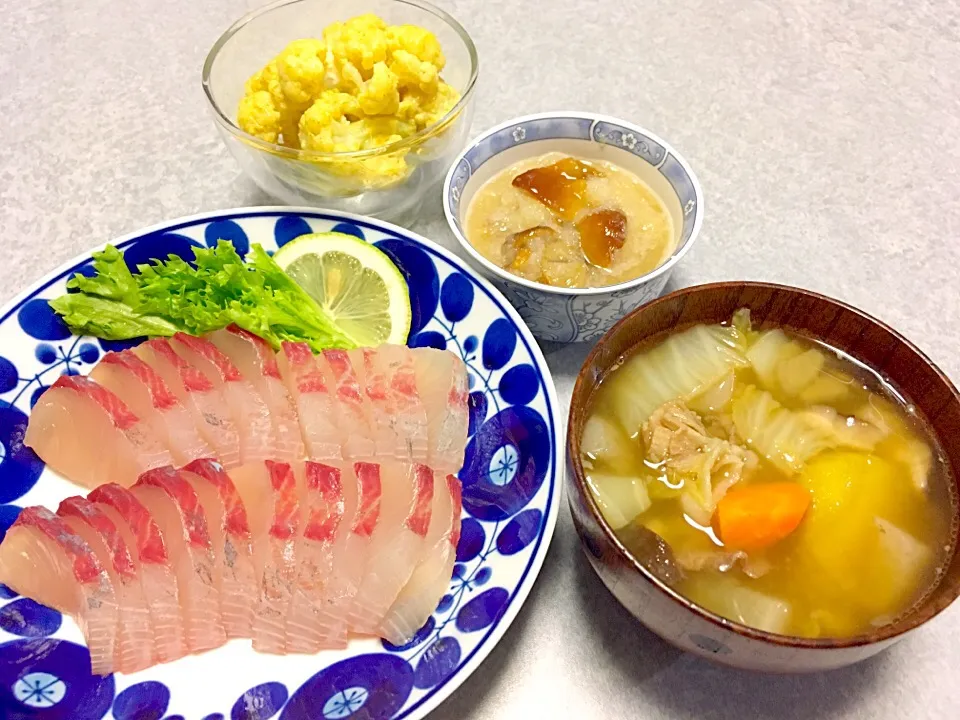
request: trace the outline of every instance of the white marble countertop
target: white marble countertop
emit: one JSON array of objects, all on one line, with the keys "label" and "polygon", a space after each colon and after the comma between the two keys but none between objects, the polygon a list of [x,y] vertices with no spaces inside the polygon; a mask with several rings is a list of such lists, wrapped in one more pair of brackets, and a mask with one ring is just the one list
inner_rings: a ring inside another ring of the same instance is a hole
[{"label": "white marble countertop", "polygon": [[[802,3],[695,0],[583,3],[571,0],[440,0],[474,35],[482,59],[474,131],[517,115],[555,109],[595,110],[629,119],[663,136],[685,155],[699,175],[707,201],[702,237],[673,277],[672,286],[735,278],[772,280],[810,288],[843,299],[885,320],[921,346],[950,375],[960,381],[960,6],[955,0],[812,0]],[[219,33],[257,0],[79,0],[23,0],[5,4],[0,19],[0,231],[5,249],[0,271],[0,300],[6,300],[46,271],[90,247],[146,225],[199,211],[271,202],[242,176],[215,133],[198,83],[204,55]],[[947,720],[960,717],[960,605],[881,656],[849,669],[813,676],[779,677],[731,671],[680,654],[632,621],[594,576],[583,558],[565,507],[543,572],[518,619],[479,670],[435,714],[439,719],[632,718],[639,720],[701,718],[829,718]],[[545,347],[564,408],[586,347]],[[436,201],[415,229],[452,248]]]}]

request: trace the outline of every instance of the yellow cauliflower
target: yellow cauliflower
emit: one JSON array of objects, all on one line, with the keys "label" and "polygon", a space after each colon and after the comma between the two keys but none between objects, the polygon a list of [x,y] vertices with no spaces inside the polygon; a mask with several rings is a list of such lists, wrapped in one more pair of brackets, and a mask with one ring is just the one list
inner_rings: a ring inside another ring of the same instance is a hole
[{"label": "yellow cauliflower", "polygon": [[241,129],[250,134],[270,142],[279,143],[292,148],[299,148],[297,127],[300,115],[289,107],[283,92],[276,61],[271,61],[264,68],[249,79],[246,85],[246,93],[240,104],[238,111],[238,124]]},{"label": "yellow cauliflower", "polygon": [[[410,25],[390,26],[371,13],[325,27],[321,39],[296,39],[249,81],[238,109],[238,125],[245,131],[270,142],[322,153],[356,152],[390,145],[438,122],[456,104],[460,94],[439,78],[446,61],[437,38],[426,29]],[[405,178],[411,169],[405,158],[410,148],[363,159],[314,160],[327,171],[341,177],[352,177],[361,187],[383,186]]]},{"label": "yellow cauliflower", "polygon": [[276,63],[279,85],[285,100],[292,107],[305,108],[311,104],[316,96],[325,89],[325,67],[322,59],[325,55],[325,46],[321,41],[313,39],[292,41],[276,58]]},{"label": "yellow cauliflower", "polygon": [[445,58],[438,40],[432,33],[421,27],[410,25],[390,26],[386,32],[388,48],[391,53],[401,50],[410,53],[422,61],[433,65],[439,72],[445,65]]},{"label": "yellow cauliflower", "polygon": [[358,95],[359,108],[367,115],[392,115],[396,113],[400,102],[397,76],[389,71],[386,64],[378,61],[374,66],[371,78],[365,82]]}]

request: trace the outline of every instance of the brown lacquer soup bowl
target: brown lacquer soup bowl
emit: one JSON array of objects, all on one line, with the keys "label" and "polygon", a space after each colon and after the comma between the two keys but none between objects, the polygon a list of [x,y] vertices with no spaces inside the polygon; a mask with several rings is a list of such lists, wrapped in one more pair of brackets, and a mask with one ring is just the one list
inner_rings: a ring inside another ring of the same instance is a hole
[{"label": "brown lacquer soup bowl", "polygon": [[648,347],[672,333],[699,323],[713,324],[727,321],[738,308],[749,307],[754,326],[779,326],[843,351],[875,370],[912,403],[939,441],[954,483],[960,478],[960,395],[947,377],[918,349],[888,326],[845,304],[808,291],[765,283],[728,282],[685,288],[632,311],[605,334],[585,361],[573,391],[568,427],[568,496],[574,522],[590,563],[609,590],[640,622],[679,648],[733,667],[778,672],[799,672],[823,670],[847,665],[872,656],[928,622],[960,596],[960,555],[955,544],[935,588],[909,612],[892,623],[855,637],[813,639],[768,633],[723,618],[689,601],[651,573],[644,558],[632,556],[605,521],[586,483],[580,448],[581,436],[594,393],[608,372],[637,350]]}]

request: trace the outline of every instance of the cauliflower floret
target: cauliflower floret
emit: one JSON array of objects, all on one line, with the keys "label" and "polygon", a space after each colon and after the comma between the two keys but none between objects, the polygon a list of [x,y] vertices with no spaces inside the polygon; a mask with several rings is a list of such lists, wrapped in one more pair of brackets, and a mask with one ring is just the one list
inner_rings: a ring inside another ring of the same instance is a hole
[{"label": "cauliflower floret", "polygon": [[280,88],[286,102],[293,107],[305,108],[310,105],[314,98],[325,89],[325,66],[323,61],[326,51],[324,44],[319,40],[312,39],[294,40],[277,56],[275,65]]},{"label": "cauliflower floret", "polygon": [[242,130],[269,142],[279,142],[288,147],[299,148],[299,142],[297,128],[300,114],[287,103],[282,89],[276,61],[272,61],[247,81],[246,94],[242,99],[238,111],[238,124]]},{"label": "cauliflower floret", "polygon": [[392,115],[397,112],[399,101],[398,81],[396,75],[390,72],[385,63],[381,62],[374,65],[372,77],[365,83],[358,96],[358,102],[361,110],[367,115]]},{"label": "cauliflower floret", "polygon": [[387,47],[386,24],[374,15],[368,14],[353,18],[344,23],[335,23],[324,30],[323,37],[327,47],[327,62],[333,61],[341,82],[344,75],[344,67],[351,66],[359,73],[363,80],[369,79],[373,72],[374,64],[387,60]]},{"label": "cauliflower floret", "polygon": [[400,87],[414,90],[428,96],[434,95],[437,91],[439,76],[437,67],[430,63],[421,61],[416,55],[404,50],[397,50],[392,53],[389,68],[397,76]]},{"label": "cauliflower floret", "polygon": [[311,106],[301,116],[299,124],[299,135],[301,148],[322,152],[347,152],[359,150],[362,144],[358,134],[351,121],[359,118],[360,112],[356,97],[336,90],[328,90],[323,92]]},{"label": "cauliflower floret", "polygon": [[265,91],[256,91],[246,94],[241,100],[238,111],[238,125],[243,131],[272,143],[277,143],[281,133],[281,115],[270,93]]},{"label": "cauliflower floret", "polygon": [[434,34],[423,28],[411,25],[402,25],[389,27],[386,33],[388,47],[391,53],[401,50],[410,53],[423,62],[430,63],[439,71],[445,66],[445,59],[439,42]]}]

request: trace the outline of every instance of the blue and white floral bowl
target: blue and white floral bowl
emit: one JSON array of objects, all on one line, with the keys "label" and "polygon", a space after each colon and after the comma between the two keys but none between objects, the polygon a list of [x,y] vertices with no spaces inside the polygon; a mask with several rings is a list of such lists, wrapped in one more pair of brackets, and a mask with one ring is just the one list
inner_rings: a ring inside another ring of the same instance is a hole
[{"label": "blue and white floral bowl", "polygon": [[[350,233],[376,245],[393,259],[408,281],[413,314],[409,345],[450,349],[465,361],[469,375],[469,439],[459,477],[463,485],[462,531],[449,588],[431,617],[410,642],[400,647],[373,638],[354,639],[345,650],[306,655],[271,656],[253,652],[248,641],[235,640],[216,650],[131,675],[91,676],[89,655],[75,623],[0,584],[0,718],[27,720],[269,720],[340,720],[353,717],[369,720],[417,720],[425,716],[470,675],[501,637],[521,607],[544,560],[558,515],[561,471],[557,401],[550,374],[537,344],[510,304],[452,254],[399,227],[349,214],[293,208],[253,208],[216,212],[168,222],[114,240],[130,267],[172,254],[192,259],[192,248],[229,240],[242,256],[254,242],[271,251],[303,233],[330,231]],[[0,541],[23,507],[38,504],[52,508],[80,490],[49,469],[22,441],[31,409],[42,391],[63,374],[86,374],[107,351],[130,345],[74,336],[49,307],[48,300],[63,293],[69,276],[90,270],[91,253],[84,253],[36,283],[0,310]]]},{"label": "blue and white floral bowl", "polygon": [[[446,178],[443,197],[444,211],[450,228],[474,265],[508,297],[538,339],[559,342],[584,342],[597,340],[629,311],[659,296],[675,266],[689,250],[699,234],[704,208],[699,181],[684,159],[669,145],[643,128],[614,118],[592,113],[558,112],[531,115],[508,121],[481,134],[457,157]],[[475,193],[487,180],[521,159],[558,151],[586,159],[610,161],[637,175],[660,197],[673,220],[677,244],[671,257],[656,270],[627,282],[600,288],[565,289],[538,283],[513,275],[484,257],[467,240],[463,227],[466,212]]]}]

